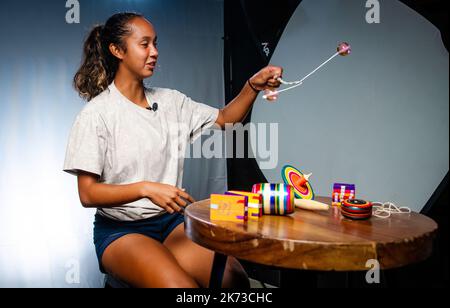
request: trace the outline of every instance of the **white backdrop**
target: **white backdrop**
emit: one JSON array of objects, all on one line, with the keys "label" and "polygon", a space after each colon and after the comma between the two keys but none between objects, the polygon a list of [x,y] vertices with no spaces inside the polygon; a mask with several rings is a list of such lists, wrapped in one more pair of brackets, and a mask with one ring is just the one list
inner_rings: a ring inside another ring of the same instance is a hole
[{"label": "white backdrop", "polygon": [[[157,30],[160,56],[159,66],[154,77],[147,82],[152,85],[179,89],[196,100],[217,107],[223,106],[223,8],[223,2],[218,0],[162,1],[80,0],[81,16],[80,24],[67,24],[65,20],[66,10],[64,0],[33,1],[19,1],[7,0],[0,2],[0,31],[2,55],[0,61],[0,287],[102,287],[102,276],[98,270],[92,238],[92,225],[94,210],[83,209],[79,203],[76,185],[76,178],[63,172],[62,167],[68,135],[75,116],[81,109],[84,103],[71,87],[71,80],[80,62],[83,39],[93,24],[104,20],[117,11],[133,10],[142,13],[153,22]],[[220,192],[226,189],[226,169],[224,160],[199,160],[186,161],[184,177],[187,189],[197,198],[203,198],[213,191]]]}]

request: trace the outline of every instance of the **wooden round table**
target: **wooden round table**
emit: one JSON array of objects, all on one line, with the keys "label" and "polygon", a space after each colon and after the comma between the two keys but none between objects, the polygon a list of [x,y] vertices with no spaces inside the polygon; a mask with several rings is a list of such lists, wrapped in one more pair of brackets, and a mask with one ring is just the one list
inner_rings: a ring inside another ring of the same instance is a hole
[{"label": "wooden round table", "polygon": [[[400,267],[426,259],[432,253],[433,239],[436,234],[438,226],[432,219],[418,213],[400,214],[393,214],[388,218],[382,219],[374,216],[367,220],[352,220],[342,217],[338,207],[331,206],[329,211],[311,211],[296,209],[294,213],[288,216],[279,216],[265,215],[258,221],[249,221],[245,223],[210,220],[209,199],[190,204],[185,211],[185,232],[190,239],[200,245],[223,255],[229,255],[251,262],[283,268],[326,271],[348,271],[369,270],[365,263],[371,259],[378,260],[381,269]],[[331,205],[331,198],[316,197],[317,201],[323,202]]]}]

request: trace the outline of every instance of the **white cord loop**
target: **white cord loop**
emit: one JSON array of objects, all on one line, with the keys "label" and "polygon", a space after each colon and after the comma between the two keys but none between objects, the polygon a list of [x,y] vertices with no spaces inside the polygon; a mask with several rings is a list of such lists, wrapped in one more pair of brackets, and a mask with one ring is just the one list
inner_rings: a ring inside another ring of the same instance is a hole
[{"label": "white cord loop", "polygon": [[407,214],[411,213],[411,209],[408,207],[399,207],[394,204],[395,203],[389,202],[372,202],[373,207],[372,208],[373,210],[372,215],[379,218],[388,218],[393,214]]}]

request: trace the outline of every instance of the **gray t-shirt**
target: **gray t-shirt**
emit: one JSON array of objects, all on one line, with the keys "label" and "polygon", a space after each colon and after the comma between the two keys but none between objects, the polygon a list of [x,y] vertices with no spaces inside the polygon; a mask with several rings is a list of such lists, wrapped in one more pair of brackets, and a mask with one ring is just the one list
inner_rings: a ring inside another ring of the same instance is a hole
[{"label": "gray t-shirt", "polygon": [[[211,127],[217,120],[219,109],[195,102],[185,95],[175,90],[159,88],[146,88],[146,97],[150,107],[155,101],[158,105],[157,111],[151,111],[137,105],[126,98],[112,82],[109,88],[86,104],[75,120],[69,138],[63,170],[75,175],[81,170],[99,175],[101,183],[110,184],[128,184],[143,181],[157,182],[173,185],[181,188],[183,172],[184,154],[189,141],[193,142],[201,133],[201,130]],[[151,202],[147,197],[134,202],[111,208],[98,208],[97,212],[101,215],[117,220],[130,221],[148,218],[162,214],[165,210]]]}]

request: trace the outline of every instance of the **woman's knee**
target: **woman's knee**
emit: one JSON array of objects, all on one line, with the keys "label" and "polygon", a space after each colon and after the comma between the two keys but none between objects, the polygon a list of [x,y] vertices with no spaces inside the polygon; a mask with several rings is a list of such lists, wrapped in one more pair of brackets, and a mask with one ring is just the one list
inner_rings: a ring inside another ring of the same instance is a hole
[{"label": "woman's knee", "polygon": [[114,275],[130,284],[134,287],[139,288],[197,288],[199,287],[195,280],[188,274],[181,269],[179,265],[174,263],[166,264],[162,267],[159,266],[152,263],[142,263],[138,266],[135,266],[133,270],[121,270],[119,274],[117,271]]},{"label": "woman's knee", "polygon": [[146,274],[142,277],[142,283],[136,287],[151,288],[197,288],[199,287],[195,280],[186,273],[181,273],[178,271],[167,271],[162,275],[156,275],[150,271],[150,273]]}]

